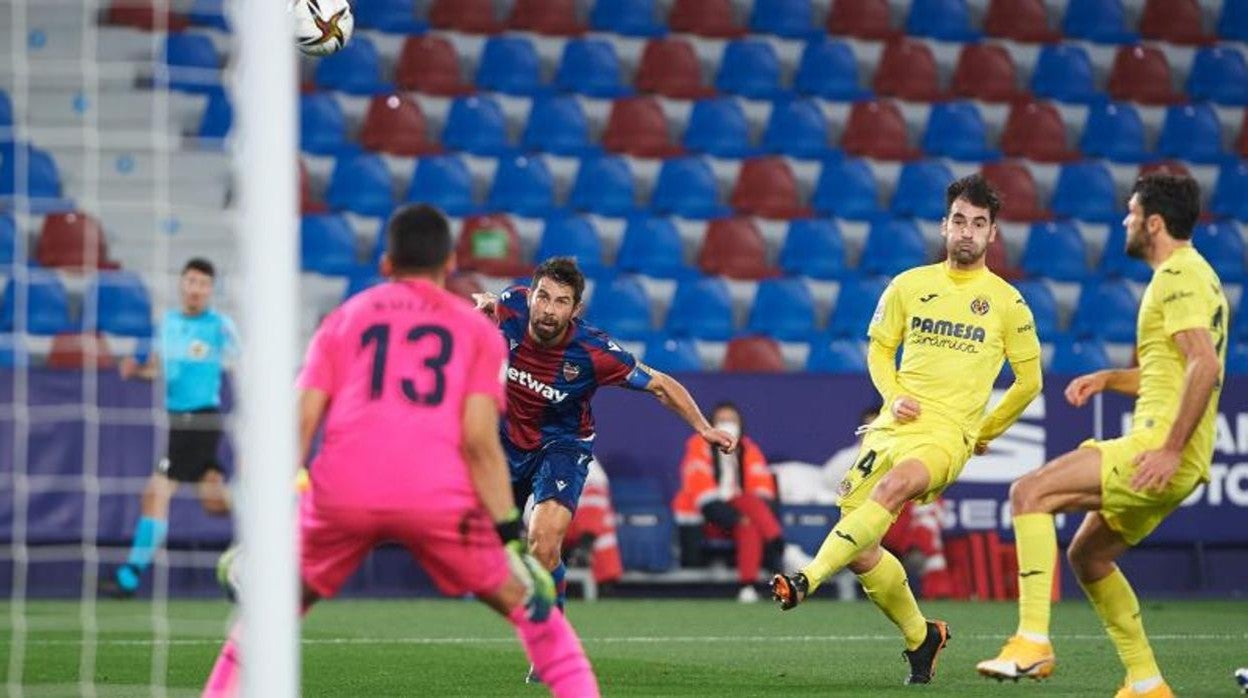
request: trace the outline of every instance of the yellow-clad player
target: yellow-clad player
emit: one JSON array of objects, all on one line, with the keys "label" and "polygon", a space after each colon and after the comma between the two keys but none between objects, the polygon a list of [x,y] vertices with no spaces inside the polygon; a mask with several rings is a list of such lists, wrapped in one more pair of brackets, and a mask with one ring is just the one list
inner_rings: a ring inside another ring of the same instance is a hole
[{"label": "yellow-clad player", "polygon": [[1071,566],[1116,646],[1128,674],[1118,698],[1173,696],[1163,679],[1145,635],[1135,594],[1114,561],[1145,537],[1209,475],[1219,394],[1224,366],[1228,307],[1218,276],[1190,243],[1200,206],[1199,186],[1192,178],[1155,174],[1137,180],[1125,220],[1127,253],[1147,262],[1155,270],[1142,298],[1137,323],[1138,368],[1103,371],[1074,379],[1064,391],[1068,401],[1078,407],[1103,389],[1137,396],[1131,429],[1123,438],[1087,442],[1017,481],[1010,490],[1019,566],[1020,620],[1018,628],[997,657],[977,664],[979,673],[996,678],[1045,677],[1053,672],[1056,657],[1049,639],[1050,598],[1057,548],[1053,512],[1079,510],[1088,511],[1067,552]]},{"label": "yellow-clad player", "polygon": [[[982,177],[975,175],[953,182],[946,191],[947,213],[940,226],[949,257],[945,262],[913,269],[896,276],[882,297],[870,324],[869,373],[887,408],[866,428],[858,459],[841,484],[841,517],[810,564],[797,573],[774,576],[771,591],[783,610],[793,608],[839,570],[848,566],[858,577],[869,598],[898,626],[904,637],[910,672],[907,683],[929,683],[939,654],[949,637],[946,623],[927,620],[920,611],[898,559],[878,544],[907,501],[930,501],[955,481],[968,459],[1007,429],[1041,389],[1040,350],[1030,309],[1013,287],[985,267],[987,245],[996,237],[1000,199]],[[985,416],[985,408],[1005,358],[1009,360],[1016,379],[994,411]],[[895,362],[898,346],[904,347],[899,370]]]}]

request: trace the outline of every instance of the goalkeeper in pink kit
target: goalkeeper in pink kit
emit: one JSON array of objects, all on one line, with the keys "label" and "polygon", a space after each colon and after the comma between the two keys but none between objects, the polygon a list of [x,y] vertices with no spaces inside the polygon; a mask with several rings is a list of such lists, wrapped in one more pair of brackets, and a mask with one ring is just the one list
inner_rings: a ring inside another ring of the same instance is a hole
[{"label": "goalkeeper in pink kit", "polygon": [[[496,327],[471,306],[442,288],[447,273],[454,268],[449,223],[439,211],[425,205],[397,210],[387,226],[388,246],[381,271],[390,281],[356,295],[326,317],[311,342],[299,380],[301,463],[305,462],[314,433],[324,421],[323,444],[310,467],[311,487],[300,503],[301,569],[304,611],[319,599],[333,596],[374,547],[388,540],[402,543],[447,596],[472,594],[512,622],[528,655],[554,696],[598,696],[597,682],[576,634],[554,604],[554,586],[548,573],[525,552],[498,425],[504,407],[507,348]],[[240,661],[233,637],[223,646],[204,691],[205,696],[235,695]]]}]

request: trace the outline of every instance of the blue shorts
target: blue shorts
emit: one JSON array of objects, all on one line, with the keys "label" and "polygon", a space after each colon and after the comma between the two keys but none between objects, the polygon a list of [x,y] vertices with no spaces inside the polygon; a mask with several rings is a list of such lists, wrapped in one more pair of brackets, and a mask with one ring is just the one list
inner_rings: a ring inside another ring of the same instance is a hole
[{"label": "blue shorts", "polygon": [[555,443],[536,451],[523,451],[515,449],[509,444],[504,443],[509,465],[512,485],[517,507],[523,509],[528,498],[532,493],[535,505],[551,498],[556,500],[570,511],[575,513],[593,455],[590,450],[577,444]]}]

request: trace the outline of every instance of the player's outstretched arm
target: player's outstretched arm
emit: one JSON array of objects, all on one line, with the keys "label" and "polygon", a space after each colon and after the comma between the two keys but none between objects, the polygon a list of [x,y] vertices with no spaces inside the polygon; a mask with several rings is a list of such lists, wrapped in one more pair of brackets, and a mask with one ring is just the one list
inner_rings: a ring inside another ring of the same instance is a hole
[{"label": "player's outstretched arm", "polygon": [[868,351],[868,372],[873,384],[881,395],[883,403],[900,423],[906,423],[918,418],[921,413],[921,404],[912,397],[905,395],[898,381],[895,359],[897,348],[896,344],[891,345],[873,336]]},{"label": "player's outstretched arm", "polygon": [[330,399],[328,393],[316,388],[305,388],[300,391],[298,403],[299,425],[299,458],[297,469],[306,467],[310,456],[312,441],[327,409]]},{"label": "player's outstretched arm", "polygon": [[145,380],[155,380],[160,374],[159,356],[154,352],[150,352],[145,363],[138,363],[135,358],[128,356],[122,358],[119,364],[119,372],[123,379],[139,378]]},{"label": "player's outstretched arm", "polygon": [[979,426],[975,450],[978,455],[986,451],[987,443],[1001,435],[1015,422],[1030,403],[1043,390],[1040,356],[1023,361],[1010,363],[1015,377],[1013,382],[994,409],[983,420]]},{"label": "player's outstretched arm", "polygon": [[1113,369],[1103,370],[1077,377],[1068,384],[1065,390],[1065,397],[1070,404],[1076,407],[1082,407],[1093,395],[1107,390],[1135,397],[1138,393],[1140,376],[1139,367],[1126,369]]},{"label": "player's outstretched arm", "polygon": [[638,364],[639,369],[651,377],[643,389],[654,395],[660,403],[680,416],[707,442],[725,452],[730,452],[736,448],[737,439],[722,431],[715,428],[708,422],[692,396],[680,382],[670,376],[647,366]]}]

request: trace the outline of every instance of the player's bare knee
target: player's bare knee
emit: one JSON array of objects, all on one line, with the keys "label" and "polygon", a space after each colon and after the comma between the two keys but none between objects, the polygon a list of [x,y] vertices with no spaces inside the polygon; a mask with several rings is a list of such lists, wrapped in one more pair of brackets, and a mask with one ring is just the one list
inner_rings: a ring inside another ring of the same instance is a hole
[{"label": "player's bare knee", "polygon": [[916,496],[914,484],[907,478],[889,473],[877,484],[872,493],[872,499],[890,511],[897,512],[906,501]]},{"label": "player's bare knee", "polygon": [[1017,515],[1039,512],[1041,503],[1041,484],[1035,471],[1024,475],[1011,485],[1009,491],[1009,497],[1012,514]]}]

